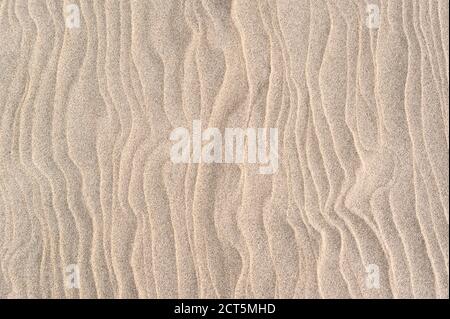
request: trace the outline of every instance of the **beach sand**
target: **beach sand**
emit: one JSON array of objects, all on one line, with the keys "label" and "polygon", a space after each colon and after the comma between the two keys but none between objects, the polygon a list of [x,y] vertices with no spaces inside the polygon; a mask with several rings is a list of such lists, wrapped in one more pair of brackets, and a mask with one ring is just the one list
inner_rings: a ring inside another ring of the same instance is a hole
[{"label": "beach sand", "polygon": [[[0,298],[449,298],[449,7],[448,0],[116,0],[0,0]],[[204,128],[278,128],[278,170],[272,174],[259,174],[258,165],[249,163],[174,163],[170,156],[172,130],[183,127],[191,131],[193,120],[200,120]]]}]

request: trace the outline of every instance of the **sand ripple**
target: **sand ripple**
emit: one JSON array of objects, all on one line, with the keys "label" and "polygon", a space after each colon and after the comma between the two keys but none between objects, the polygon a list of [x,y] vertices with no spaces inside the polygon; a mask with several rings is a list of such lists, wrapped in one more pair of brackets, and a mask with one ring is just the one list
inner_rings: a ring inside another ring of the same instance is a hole
[{"label": "sand ripple", "polygon": [[[0,0],[0,298],[449,298],[449,5],[447,0],[376,0],[381,16],[379,29],[366,26],[366,0],[118,0]],[[170,159],[170,132],[177,127],[190,127],[197,118],[207,127],[274,127],[279,129],[279,171],[274,175],[260,175],[251,164],[173,164]],[[70,29],[65,26],[65,5],[78,4],[81,17],[80,28]],[[67,265],[79,266],[80,289],[71,289],[64,282]],[[380,286],[374,288],[367,284],[369,264],[378,266]]]}]

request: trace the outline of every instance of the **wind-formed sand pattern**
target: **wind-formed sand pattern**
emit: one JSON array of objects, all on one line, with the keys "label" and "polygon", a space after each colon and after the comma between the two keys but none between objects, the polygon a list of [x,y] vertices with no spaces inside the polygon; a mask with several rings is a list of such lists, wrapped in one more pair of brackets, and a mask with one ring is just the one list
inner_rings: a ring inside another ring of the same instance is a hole
[{"label": "wind-formed sand pattern", "polygon": [[[0,0],[0,298],[449,298],[449,2],[445,0],[41,0]],[[171,132],[178,127],[191,129],[193,121],[201,121],[203,128],[277,128],[279,169],[273,174],[258,174],[258,165],[250,163],[175,163],[170,159]]]}]

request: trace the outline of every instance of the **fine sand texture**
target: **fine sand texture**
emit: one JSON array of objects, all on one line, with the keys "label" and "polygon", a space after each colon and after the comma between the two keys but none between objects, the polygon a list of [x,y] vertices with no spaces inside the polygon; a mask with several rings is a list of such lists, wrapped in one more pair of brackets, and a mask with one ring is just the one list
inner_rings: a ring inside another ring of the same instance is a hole
[{"label": "fine sand texture", "polygon": [[[449,298],[449,0],[0,0],[0,298]],[[193,131],[193,120],[201,120],[202,129],[211,128],[277,128],[279,169],[272,174],[259,174],[259,163],[173,163],[171,132],[180,127]]]}]

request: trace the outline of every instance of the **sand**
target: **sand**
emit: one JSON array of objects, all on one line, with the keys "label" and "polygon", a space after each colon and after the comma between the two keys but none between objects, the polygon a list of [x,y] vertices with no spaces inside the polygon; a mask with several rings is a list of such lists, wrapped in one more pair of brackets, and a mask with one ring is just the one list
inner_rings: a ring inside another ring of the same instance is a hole
[{"label": "sand", "polygon": [[[356,0],[110,0],[0,0],[0,298],[449,298],[449,5],[447,0],[382,0],[369,2]],[[259,174],[257,165],[245,162],[224,164],[172,163],[170,133],[177,127],[191,128],[194,120],[200,120],[206,128],[278,128],[279,169],[273,174]],[[73,3],[79,8],[79,28],[73,11],[64,11]]]}]

